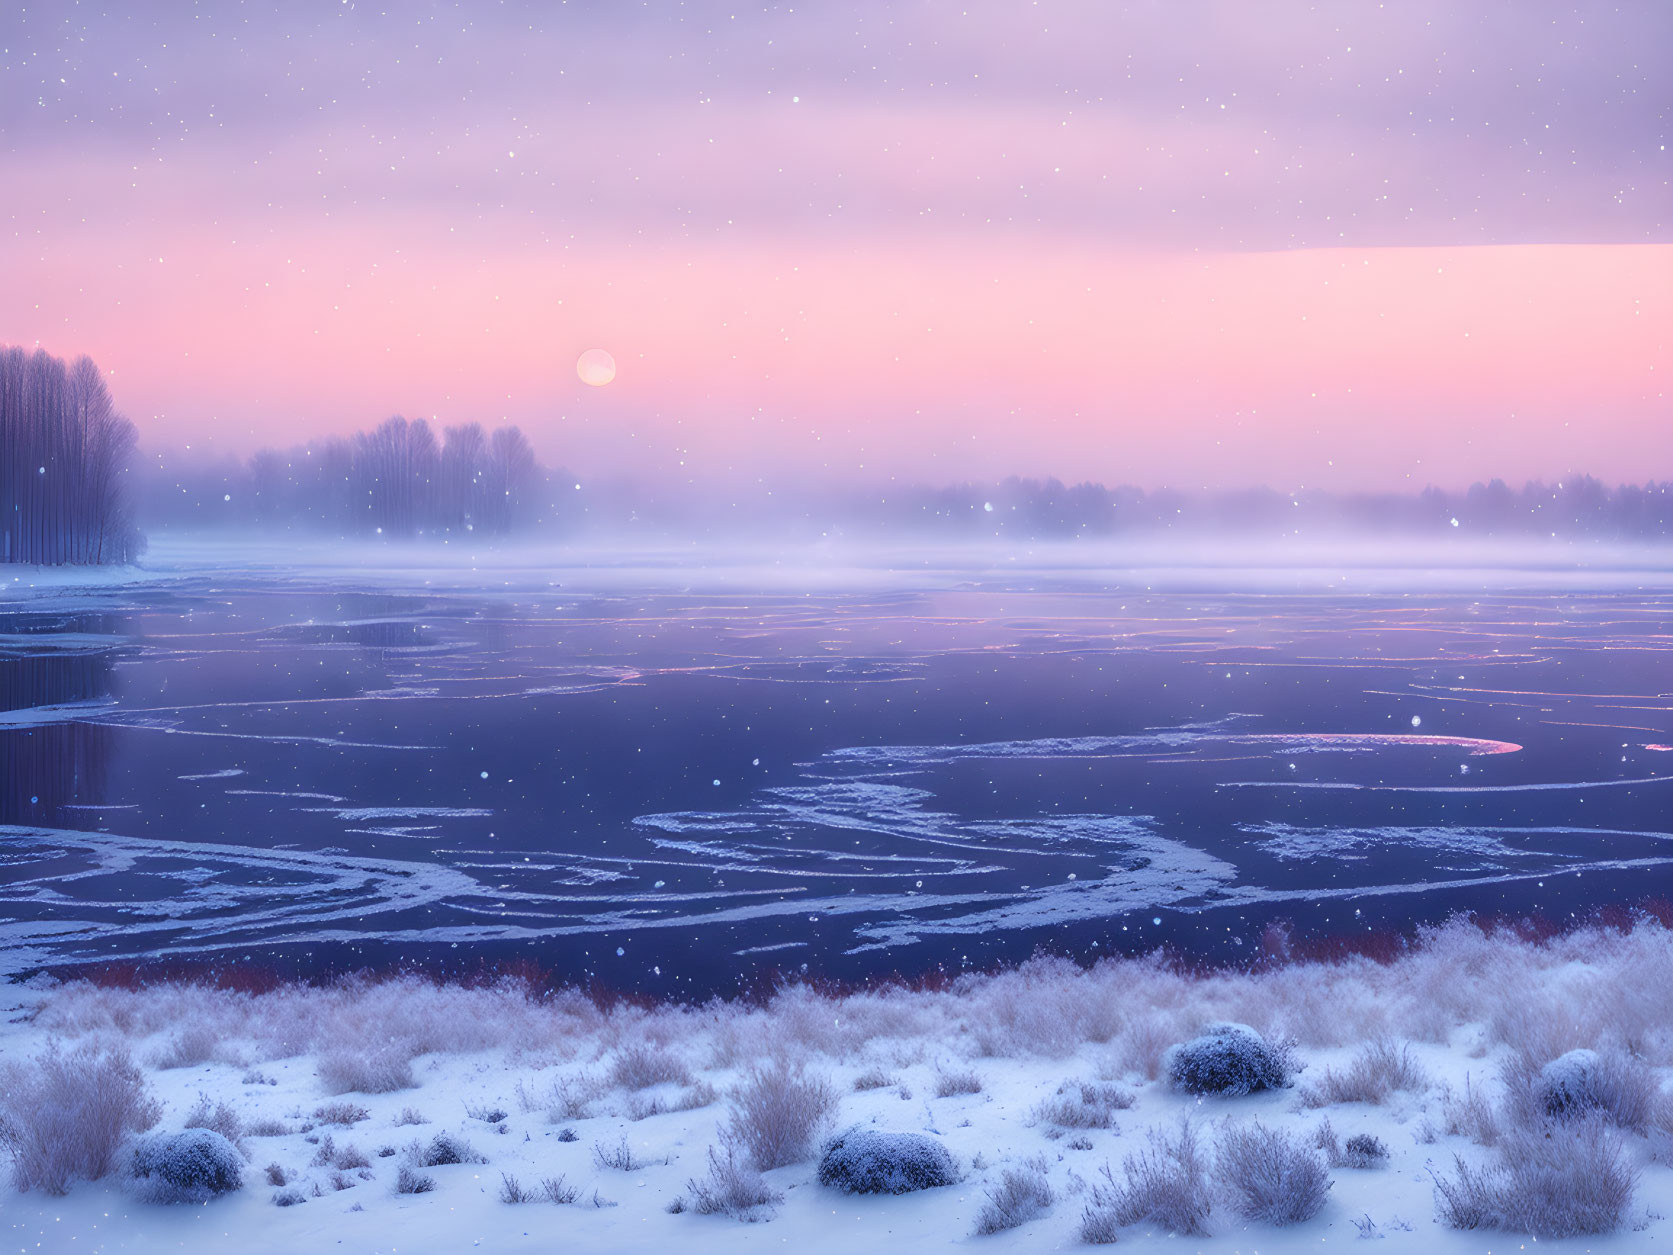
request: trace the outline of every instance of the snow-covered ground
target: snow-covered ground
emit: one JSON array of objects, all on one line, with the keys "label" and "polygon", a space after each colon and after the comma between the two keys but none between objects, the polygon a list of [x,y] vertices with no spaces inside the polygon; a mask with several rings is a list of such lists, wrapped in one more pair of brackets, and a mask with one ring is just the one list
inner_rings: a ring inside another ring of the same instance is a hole
[{"label": "snow-covered ground", "polygon": [[[580,995],[533,996],[520,984],[465,988],[407,979],[321,989],[285,987],[256,996],[167,983],[131,990],[45,982],[7,987],[0,1057],[16,1066],[58,1041],[130,1049],[163,1110],[157,1129],[178,1131],[201,1101],[229,1108],[214,1120],[240,1136],[249,1161],[242,1190],[204,1205],[150,1204],[119,1172],[57,1196],[0,1185],[0,1234],[18,1251],[454,1252],[477,1248],[508,1251],[1035,1250],[1081,1247],[1083,1213],[1148,1143],[1146,1131],[1194,1120],[1210,1158],[1227,1130],[1258,1120],[1312,1145],[1326,1118],[1339,1141],[1370,1132],[1390,1151],[1384,1167],[1331,1167],[1329,1196],[1315,1218],[1286,1228],[1246,1220],[1218,1185],[1204,1238],[1173,1238],[1150,1222],[1117,1227],[1119,1242],[1141,1249],[1297,1251],[1373,1240],[1435,1255],[1523,1248],[1525,1234],[1449,1229],[1437,1216],[1435,1176],[1498,1161],[1467,1098],[1488,1097],[1506,1130],[1516,1124],[1515,1064],[1537,1066],[1577,1046],[1600,1049],[1648,1080],[1648,1116],[1610,1133],[1638,1180],[1616,1232],[1559,1241],[1560,1250],[1664,1250],[1673,1240],[1673,1139],[1667,1093],[1673,1056],[1673,935],[1653,921],[1533,943],[1456,920],[1395,962],[1278,963],[1257,973],[1182,973],[1154,960],[1108,961],[1088,971],[1054,959],[933,989],[893,989],[834,996],[792,987],[767,1004],[600,1008]],[[850,1195],[818,1183],[816,1153],[764,1174],[781,1199],[746,1221],[691,1211],[692,1186],[732,1117],[734,1095],[770,1060],[830,1085],[836,1107],[824,1125],[925,1133],[953,1152],[961,1176],[955,1185],[897,1196]],[[1168,1049],[1212,1021],[1238,1021],[1293,1042],[1302,1069],[1290,1087],[1238,1097],[1191,1097],[1168,1082]],[[1405,1052],[1417,1070],[1375,1101],[1329,1101],[1327,1073],[1341,1080],[1373,1040]],[[978,1237],[978,1217],[1007,1172],[1042,1169],[1052,1201],[1018,1228]],[[409,1147],[444,1132],[462,1137],[487,1161],[426,1168],[434,1191],[403,1196],[394,1187]],[[502,1202],[506,1176],[531,1189],[558,1176],[579,1192],[570,1204]],[[1065,1082],[1087,1082],[1098,1096],[1082,1121],[1051,1110]],[[278,1207],[269,1164],[304,1201]],[[639,1168],[607,1167],[624,1143]],[[17,1073],[1,1098],[17,1113]],[[354,1086],[401,1085],[375,1094]]]}]

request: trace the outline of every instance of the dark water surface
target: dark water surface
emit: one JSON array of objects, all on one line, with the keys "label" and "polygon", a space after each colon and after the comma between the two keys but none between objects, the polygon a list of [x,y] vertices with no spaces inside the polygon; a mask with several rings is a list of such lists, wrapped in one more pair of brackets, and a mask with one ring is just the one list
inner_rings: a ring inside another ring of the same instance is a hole
[{"label": "dark water surface", "polygon": [[75,594],[0,595],[0,967],[11,970],[105,959],[248,960],[313,973],[411,961],[442,969],[527,958],[559,976],[624,989],[706,995],[777,970],[848,978],[990,965],[1043,947],[1081,955],[1169,945],[1217,959],[1252,954],[1274,919],[1310,935],[1405,929],[1461,909],[1557,917],[1673,892],[1673,604],[1668,593],[1161,593],[1007,582],[923,592],[573,594],[560,587],[355,589],[347,578],[268,574],[177,579]]}]

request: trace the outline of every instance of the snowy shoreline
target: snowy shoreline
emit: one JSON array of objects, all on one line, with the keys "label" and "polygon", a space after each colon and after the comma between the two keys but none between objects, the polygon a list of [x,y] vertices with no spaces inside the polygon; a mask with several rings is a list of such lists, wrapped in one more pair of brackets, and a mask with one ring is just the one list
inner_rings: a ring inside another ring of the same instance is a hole
[{"label": "snowy shoreline", "polygon": [[[1089,969],[1049,959],[927,990],[890,989],[833,996],[792,986],[767,1003],[600,1007],[577,993],[537,994],[515,982],[467,988],[405,978],[249,994],[166,982],[128,990],[42,980],[6,988],[0,1059],[15,1069],[0,1090],[15,1122],[29,1064],[51,1046],[131,1054],[161,1111],[154,1133],[207,1124],[244,1147],[243,1188],[203,1205],[160,1206],[124,1178],[131,1152],[123,1149],[109,1178],[74,1182],[64,1196],[0,1185],[0,1231],[21,1250],[457,1251],[461,1249],[631,1251],[676,1244],[697,1251],[803,1247],[1074,1249],[1131,1160],[1191,1119],[1217,1183],[1198,1249],[1286,1249],[1375,1237],[1398,1249],[1481,1252],[1525,1236],[1448,1227],[1438,1215],[1436,1181],[1500,1162],[1531,1122],[1518,1082],[1564,1053],[1585,1047],[1634,1070],[1642,1111],[1578,1125],[1608,1139],[1637,1187],[1613,1234],[1560,1240],[1573,1249],[1641,1250],[1666,1245],[1673,1192],[1673,934],[1649,919],[1626,931],[1590,928],[1538,942],[1455,919],[1395,961],[1300,962],[1259,972],[1182,973],[1155,958],[1106,961]],[[758,1180],[765,1203],[736,1217],[692,1214],[694,1195],[747,1100],[772,1075],[797,1078],[825,1094],[813,1119],[819,1137]],[[1322,1210],[1283,1228],[1245,1218],[1223,1177],[1229,1142],[1260,1122],[1331,1167]],[[850,1194],[818,1182],[818,1145],[825,1135],[854,1126],[927,1136],[952,1154],[955,1183],[898,1196]],[[1299,1070],[1289,1085],[1237,1097],[1186,1094],[1168,1080],[1171,1052],[1207,1025],[1230,1020],[1291,1044]],[[1386,1164],[1348,1167],[1339,1145],[1366,1134],[1388,1149]],[[1111,1224],[1108,1236],[1142,1247],[1177,1242],[1154,1223]],[[998,1201],[1014,1204],[1023,1189],[1019,1226],[978,1237]],[[486,1161],[423,1166],[438,1137]],[[397,1193],[403,1167],[434,1183],[427,1193]],[[1582,1135],[1559,1121],[1534,1130],[1551,1145]],[[557,1181],[566,1206],[538,1200],[542,1181]],[[1339,1152],[1314,1149],[1326,1119]]]}]

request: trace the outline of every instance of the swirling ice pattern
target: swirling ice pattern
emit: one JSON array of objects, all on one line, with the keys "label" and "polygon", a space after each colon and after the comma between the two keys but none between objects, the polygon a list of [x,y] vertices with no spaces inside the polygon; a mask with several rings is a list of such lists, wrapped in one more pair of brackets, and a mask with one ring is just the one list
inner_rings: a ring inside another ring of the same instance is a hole
[{"label": "swirling ice pattern", "polygon": [[[1280,862],[1347,868],[1392,852],[1423,852],[1433,873],[1422,880],[1277,889],[1251,882],[1235,862],[1168,834],[1154,816],[1095,813],[971,819],[937,807],[935,791],[892,781],[952,762],[986,759],[1060,760],[1119,754],[1170,754],[1229,742],[1287,756],[1311,745],[1342,749],[1344,737],[1263,736],[1207,725],[1118,737],[1049,738],[980,744],[846,747],[805,765],[801,784],[765,788],[743,809],[650,813],[634,822],[646,842],[638,855],[560,854],[514,863],[463,857],[450,864],[315,851],[160,840],[32,827],[0,828],[11,919],[0,931],[9,967],[99,955],[190,953],[261,944],[366,940],[460,942],[730,923],[798,915],[846,919],[856,950],[907,945],[924,938],[1042,927],[1166,908],[1178,912],[1306,898],[1403,893],[1566,872],[1660,866],[1670,833],[1552,828],[1397,826],[1366,828],[1238,824],[1248,851]],[[446,820],[493,814],[482,808],[309,806],[351,824],[386,819]],[[1462,738],[1380,735],[1345,740],[1369,752],[1442,744],[1467,755],[1511,752],[1517,747]],[[1605,837],[1634,839],[1639,857],[1599,859],[1585,852],[1586,841]],[[369,831],[422,835],[399,827]],[[671,890],[662,877],[685,878]]]}]

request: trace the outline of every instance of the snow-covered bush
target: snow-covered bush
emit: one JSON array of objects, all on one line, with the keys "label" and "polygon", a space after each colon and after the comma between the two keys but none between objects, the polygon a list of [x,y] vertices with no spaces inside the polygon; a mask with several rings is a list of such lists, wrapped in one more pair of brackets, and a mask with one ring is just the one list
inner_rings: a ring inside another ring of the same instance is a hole
[{"label": "snow-covered bush", "polygon": [[593,1149],[593,1162],[597,1168],[626,1172],[636,1172],[647,1166],[647,1161],[638,1158],[624,1133],[616,1145],[607,1145],[603,1143],[595,1143]]},{"label": "snow-covered bush", "polygon": [[1110,1129],[1115,1127],[1114,1112],[1131,1108],[1137,1099],[1133,1093],[1115,1084],[1071,1081],[1060,1085],[1054,1095],[1041,1103],[1033,1113],[1034,1120],[1062,1128],[1085,1129]]},{"label": "snow-covered bush", "polygon": [[323,1054],[318,1063],[318,1074],[328,1093],[335,1094],[354,1092],[377,1094],[412,1088],[416,1085],[411,1066],[411,1056],[393,1044],[373,1048],[340,1047]]},{"label": "snow-covered bush", "polygon": [[826,1079],[807,1075],[801,1067],[782,1060],[750,1071],[731,1096],[730,1132],[739,1147],[745,1150],[757,1168],[768,1170],[809,1158],[818,1140],[833,1121],[839,1102],[836,1090]]},{"label": "snow-covered bush", "polygon": [[973,1070],[966,1068],[949,1069],[937,1067],[934,1091],[937,1098],[945,1098],[982,1092],[983,1084],[981,1076]]},{"label": "snow-covered bush", "polygon": [[1342,1158],[1343,1166],[1358,1169],[1368,1169],[1381,1166],[1389,1160],[1389,1152],[1387,1146],[1373,1134],[1361,1133],[1349,1137],[1344,1145]]},{"label": "snow-covered bush", "polygon": [[1216,1023],[1201,1032],[1196,1038],[1175,1047],[1168,1060],[1170,1078],[1175,1087],[1188,1093],[1236,1096],[1288,1086],[1294,1066],[1289,1044],[1267,1038],[1246,1025],[1231,1023]]},{"label": "snow-covered bush", "polygon": [[1215,1171],[1236,1210],[1247,1219],[1277,1225],[1295,1224],[1312,1218],[1322,1208],[1331,1183],[1326,1169],[1313,1149],[1286,1132],[1253,1121],[1245,1125],[1228,1126],[1221,1132],[1216,1149]]},{"label": "snow-covered bush", "polygon": [[370,1117],[370,1113],[366,1107],[345,1101],[338,1101],[317,1106],[313,1113],[313,1119],[319,1123],[346,1126],[351,1126]]},{"label": "snow-covered bush", "polygon": [[1464,1136],[1479,1145],[1490,1147],[1498,1144],[1501,1133],[1501,1121],[1497,1110],[1484,1091],[1466,1076],[1464,1089],[1461,1095],[1446,1085],[1441,1089],[1441,1105],[1446,1134],[1454,1136]]},{"label": "snow-covered bush", "polygon": [[1045,1213],[1052,1206],[1054,1195],[1047,1178],[1046,1163],[1043,1157],[1034,1157],[1015,1167],[1003,1169],[998,1184],[987,1187],[985,1201],[977,1217],[974,1232],[978,1235],[989,1235],[1016,1228]]},{"label": "snow-covered bush", "polygon": [[67,1053],[54,1043],[32,1060],[0,1066],[0,1149],[11,1157],[15,1185],[20,1191],[38,1187],[50,1194],[64,1194],[75,1179],[100,1179],[113,1168],[118,1150],[128,1135],[150,1129],[160,1117],[160,1106],[150,1097],[142,1073],[126,1049],[85,1044]]},{"label": "snow-covered bush", "polygon": [[209,1128],[191,1128],[180,1133],[155,1135],[139,1143],[134,1149],[131,1170],[142,1197],[157,1203],[198,1203],[242,1188],[244,1162],[236,1147],[224,1136]]},{"label": "snow-covered bush", "polygon": [[1380,1038],[1365,1046],[1344,1070],[1327,1069],[1319,1079],[1303,1088],[1300,1097],[1303,1106],[1316,1107],[1345,1103],[1382,1104],[1391,1093],[1398,1091],[1420,1091],[1428,1085],[1428,1078],[1420,1066],[1412,1059],[1408,1045],[1397,1046],[1387,1038]]},{"label": "snow-covered bush", "polygon": [[672,1096],[662,1093],[645,1094],[639,1091],[628,1095],[626,1113],[630,1120],[638,1121],[662,1114],[695,1110],[711,1105],[719,1100],[720,1094],[708,1081],[698,1080]]},{"label": "snow-covered bush", "polygon": [[1659,1090],[1653,1102],[1646,1130],[1649,1154],[1653,1162],[1673,1167],[1673,1093]]},{"label": "snow-covered bush", "polygon": [[1631,1204],[1637,1175],[1625,1157],[1619,1135],[1595,1117],[1542,1131],[1516,1130],[1501,1143],[1499,1163],[1476,1167],[1456,1156],[1454,1176],[1433,1175],[1438,1213],[1444,1223],[1458,1229],[1493,1229],[1548,1238],[1608,1233],[1618,1228]]},{"label": "snow-covered bush", "polygon": [[329,1166],[342,1171],[370,1167],[370,1161],[363,1151],[351,1143],[346,1143],[340,1147],[335,1142],[333,1136],[327,1135],[319,1142],[313,1162],[313,1166]]},{"label": "snow-covered bush", "polygon": [[416,1167],[432,1167],[459,1164],[482,1164],[488,1162],[486,1157],[477,1152],[468,1141],[444,1130],[436,1134],[428,1144],[421,1146],[415,1142],[409,1150],[409,1157]]},{"label": "snow-covered bush", "polygon": [[1088,1205],[1083,1211],[1080,1223],[1079,1234],[1081,1241],[1089,1245],[1104,1245],[1116,1243],[1120,1238],[1120,1225],[1112,1208]]},{"label": "snow-covered bush", "polygon": [[1313,1133],[1312,1145],[1323,1153],[1329,1168],[1369,1169],[1382,1166],[1389,1160],[1389,1151],[1385,1144],[1373,1134],[1361,1133],[1349,1137],[1344,1148],[1327,1116]]},{"label": "snow-covered bush", "polygon": [[1344,1156],[1339,1138],[1327,1115],[1316,1128],[1312,1137],[1312,1143],[1314,1147],[1324,1153],[1327,1163],[1332,1167],[1346,1167]]},{"label": "snow-covered bush", "polygon": [[398,1170],[395,1190],[397,1194],[410,1195],[431,1192],[436,1188],[436,1182],[433,1177],[409,1165],[402,1165]]},{"label": "snow-covered bush", "polygon": [[1580,1048],[1568,1052],[1546,1063],[1538,1074],[1538,1095],[1546,1114],[1558,1119],[1584,1114],[1602,1106],[1598,1099],[1598,1083],[1602,1060],[1595,1050]]},{"label": "snow-covered bush", "polygon": [[856,1126],[836,1136],[826,1147],[817,1170],[820,1184],[853,1193],[900,1194],[952,1184],[958,1177],[953,1157],[939,1141],[923,1134],[886,1132]]},{"label": "snow-covered bush", "polygon": [[185,1128],[207,1128],[219,1133],[242,1151],[244,1131],[243,1123],[236,1111],[224,1101],[213,1102],[207,1094],[200,1093],[197,1103],[188,1114],[184,1122]]},{"label": "snow-covered bush", "polygon": [[580,1187],[571,1185],[563,1174],[541,1178],[539,1189],[540,1196],[544,1201],[557,1205],[572,1205],[579,1199]]},{"label": "snow-covered bush", "polygon": [[690,1180],[687,1187],[692,1197],[691,1209],[701,1215],[723,1214],[739,1220],[762,1219],[762,1210],[781,1201],[783,1197],[768,1185],[731,1138],[723,1136],[720,1147],[710,1146],[708,1150],[708,1175]]},{"label": "snow-covered bush", "polygon": [[1564,1121],[1599,1114],[1617,1126],[1638,1131],[1644,1129],[1652,1114],[1658,1092],[1655,1076],[1643,1063],[1619,1051],[1601,1052],[1576,1048],[1543,1065],[1533,1082],[1534,1099],[1545,1116]]},{"label": "snow-covered bush", "polygon": [[554,1124],[592,1118],[592,1105],[605,1091],[607,1086],[601,1078],[587,1072],[557,1077],[543,1090],[534,1088],[521,1079],[516,1083],[516,1092],[520,1108],[526,1113],[544,1112],[548,1121]]},{"label": "snow-covered bush", "polygon": [[1065,957],[1036,955],[1013,969],[987,977],[969,990],[970,1030],[982,1055],[991,1057],[1029,1055],[1063,1057],[1073,1054],[1083,1042],[1107,1042],[1120,1028],[1127,1001],[1118,983],[1097,977]]},{"label": "snow-covered bush", "polygon": [[684,1062],[667,1050],[649,1043],[635,1043],[619,1049],[611,1071],[611,1081],[617,1086],[631,1090],[638,1090],[665,1083],[688,1085],[691,1081],[691,1074]]},{"label": "snow-covered bush", "polygon": [[499,1196],[501,1203],[515,1205],[533,1202],[542,1197],[541,1193],[537,1190],[524,1187],[514,1175],[502,1173],[502,1184]]},{"label": "snow-covered bush", "polygon": [[150,1058],[151,1065],[161,1070],[166,1070],[197,1066],[212,1059],[219,1048],[221,1040],[215,1024],[211,1021],[193,1021],[171,1038],[167,1045]]},{"label": "snow-covered bush", "polygon": [[1082,1217],[1081,1236],[1088,1243],[1112,1243],[1120,1226],[1147,1224],[1173,1235],[1205,1237],[1213,1200],[1207,1160],[1202,1151],[1195,1125],[1186,1119],[1172,1138],[1158,1126],[1147,1131],[1148,1148],[1123,1160],[1123,1177],[1119,1182],[1107,1163],[1100,1171],[1104,1181],[1094,1185],[1090,1201]]}]

